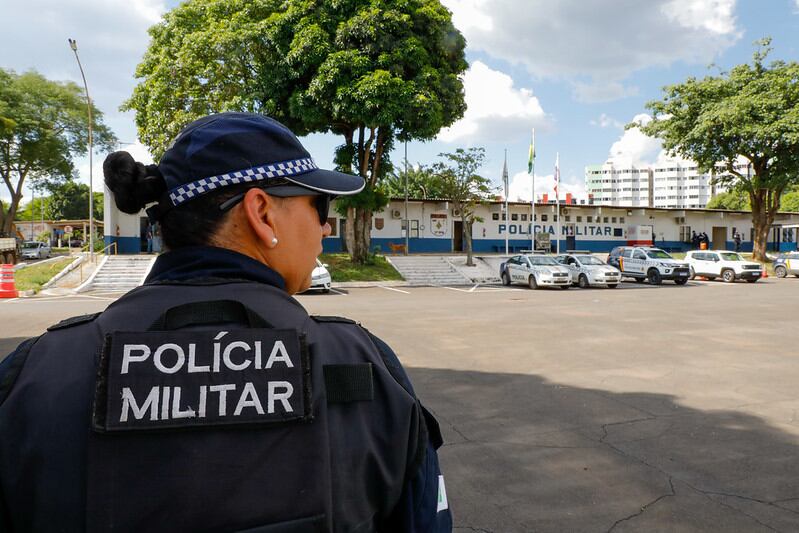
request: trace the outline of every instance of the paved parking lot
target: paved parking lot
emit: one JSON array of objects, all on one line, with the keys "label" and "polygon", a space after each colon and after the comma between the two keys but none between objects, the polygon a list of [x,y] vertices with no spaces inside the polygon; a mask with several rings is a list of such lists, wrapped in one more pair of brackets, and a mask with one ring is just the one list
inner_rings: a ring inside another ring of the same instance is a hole
[{"label": "paved parking lot", "polygon": [[[422,400],[439,417],[446,441],[441,456],[458,531],[799,531],[799,353],[796,340],[799,279],[769,279],[756,283],[691,282],[683,288],[667,282],[658,288],[626,282],[616,289],[533,290],[495,286],[444,288],[378,287],[299,296],[299,300],[313,313],[354,317],[391,344],[407,367]],[[92,294],[87,296],[6,301],[0,303],[1,351],[63,317],[103,309],[116,295]]]}]

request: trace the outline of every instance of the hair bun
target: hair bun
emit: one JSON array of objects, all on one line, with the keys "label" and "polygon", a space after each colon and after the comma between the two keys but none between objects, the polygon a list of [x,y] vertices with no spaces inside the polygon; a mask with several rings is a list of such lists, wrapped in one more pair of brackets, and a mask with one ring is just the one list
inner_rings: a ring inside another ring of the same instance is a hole
[{"label": "hair bun", "polygon": [[157,200],[166,190],[165,180],[156,165],[145,165],[135,161],[129,153],[124,151],[117,151],[108,155],[103,164],[103,170],[106,185],[113,192],[116,205],[121,211],[131,214],[137,213],[148,204]]}]

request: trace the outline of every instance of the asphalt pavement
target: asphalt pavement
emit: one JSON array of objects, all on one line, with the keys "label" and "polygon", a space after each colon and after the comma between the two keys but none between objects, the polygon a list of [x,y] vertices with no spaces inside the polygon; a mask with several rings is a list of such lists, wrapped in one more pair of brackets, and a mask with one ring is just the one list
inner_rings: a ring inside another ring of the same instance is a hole
[{"label": "asphalt pavement", "polygon": [[[769,279],[756,283],[691,282],[686,286],[625,283],[617,289],[532,290],[494,286],[412,288],[392,286],[335,290],[329,294],[304,294],[297,298],[311,313],[352,317],[392,345],[405,365],[424,404],[438,417],[446,442],[440,454],[457,531],[799,531],[799,358],[795,340],[799,279]],[[0,353],[64,317],[104,309],[116,295],[85,295],[0,301]]]}]

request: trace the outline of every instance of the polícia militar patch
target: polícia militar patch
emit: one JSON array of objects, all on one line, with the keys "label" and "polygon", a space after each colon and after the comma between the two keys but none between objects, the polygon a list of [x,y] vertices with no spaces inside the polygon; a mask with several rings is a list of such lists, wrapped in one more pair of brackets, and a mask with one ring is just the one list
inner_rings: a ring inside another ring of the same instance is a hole
[{"label": "pol\u00edcia militar patch", "polygon": [[96,431],[104,432],[230,425],[278,423],[311,419],[310,378],[309,357],[304,335],[294,330],[260,329],[226,330],[206,331],[117,332],[107,335],[98,370],[93,409],[93,426]]}]

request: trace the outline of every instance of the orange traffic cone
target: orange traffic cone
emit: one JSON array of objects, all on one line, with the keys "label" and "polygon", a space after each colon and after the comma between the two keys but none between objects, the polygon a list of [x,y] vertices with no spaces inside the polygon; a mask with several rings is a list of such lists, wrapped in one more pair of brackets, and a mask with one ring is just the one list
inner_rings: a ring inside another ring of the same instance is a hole
[{"label": "orange traffic cone", "polygon": [[18,297],[18,293],[15,287],[15,283],[13,265],[8,264],[0,265],[0,298],[14,298]]},{"label": "orange traffic cone", "polygon": [[768,278],[768,272],[767,265],[765,264],[763,264],[763,274],[761,277],[761,279]]}]

